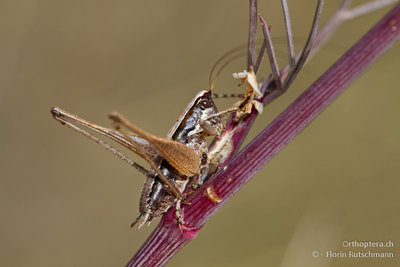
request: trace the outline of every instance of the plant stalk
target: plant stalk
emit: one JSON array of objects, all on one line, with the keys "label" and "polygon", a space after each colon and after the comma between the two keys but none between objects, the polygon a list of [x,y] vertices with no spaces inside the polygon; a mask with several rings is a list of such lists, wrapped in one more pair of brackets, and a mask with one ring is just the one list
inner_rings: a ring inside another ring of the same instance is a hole
[{"label": "plant stalk", "polygon": [[[330,68],[253,140],[220,171],[212,177],[198,190],[186,200],[192,204],[184,207],[186,226],[182,235],[176,224],[175,212],[172,208],[164,215],[159,224],[144,244],[126,266],[158,266],[163,265],[185,245],[194,238],[207,220],[266,164],[330,104],[379,57],[400,38],[400,4],[398,4],[385,16],[347,52]],[[217,202],[208,196],[205,191],[211,189],[221,202]],[[267,101],[267,96],[263,101]]]}]

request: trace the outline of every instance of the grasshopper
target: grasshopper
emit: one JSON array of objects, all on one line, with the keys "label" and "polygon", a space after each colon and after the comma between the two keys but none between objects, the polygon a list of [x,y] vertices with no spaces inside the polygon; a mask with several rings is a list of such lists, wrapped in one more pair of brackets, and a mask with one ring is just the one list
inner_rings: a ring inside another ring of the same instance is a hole
[{"label": "grasshopper", "polygon": [[[147,177],[140,197],[139,214],[131,226],[132,227],[139,222],[138,228],[169,210],[172,206],[176,205],[176,216],[179,226],[184,224],[181,209],[181,205],[184,198],[183,193],[190,181],[195,189],[202,184],[208,176],[208,167],[209,163],[208,148],[205,138],[209,136],[219,136],[225,128],[224,115],[239,109],[234,107],[219,113],[212,99],[211,91],[200,91],[186,107],[183,113],[168,133],[166,138],[157,137],[145,131],[134,125],[114,111],[109,115],[114,129],[102,127],[82,119],[57,107],[50,109],[54,119],[66,126],[89,138],[102,146],[137,169]],[[100,139],[79,127],[76,124],[86,127],[108,137],[137,154],[148,162],[151,168],[148,170],[133,161],[116,149]],[[128,131],[121,130],[121,126],[125,127]]]}]

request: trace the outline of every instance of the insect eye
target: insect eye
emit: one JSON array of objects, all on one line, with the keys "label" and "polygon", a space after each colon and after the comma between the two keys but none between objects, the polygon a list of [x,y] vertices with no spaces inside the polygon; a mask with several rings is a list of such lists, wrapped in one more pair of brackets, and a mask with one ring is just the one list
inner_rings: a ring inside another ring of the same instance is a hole
[{"label": "insect eye", "polygon": [[204,99],[202,100],[201,100],[199,104],[201,109],[203,109],[203,110],[207,108],[210,108],[212,106],[210,101],[208,99]]}]

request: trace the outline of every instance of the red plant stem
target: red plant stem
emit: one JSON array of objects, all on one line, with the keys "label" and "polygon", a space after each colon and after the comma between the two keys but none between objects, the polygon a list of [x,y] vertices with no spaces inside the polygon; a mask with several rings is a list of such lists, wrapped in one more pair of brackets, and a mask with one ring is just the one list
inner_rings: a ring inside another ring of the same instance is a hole
[{"label": "red plant stem", "polygon": [[[312,85],[270,124],[235,157],[227,164],[226,168],[216,174],[203,186],[186,200],[192,204],[184,207],[186,225],[190,229],[183,229],[182,235],[176,224],[175,212],[172,208],[164,215],[159,224],[151,235],[140,249],[130,261],[127,266],[157,266],[164,265],[182,247],[196,236],[199,230],[210,217],[285,146],[331,103],[364,71],[391,46],[400,36],[400,4],[398,4],[359,41],[347,52]],[[218,203],[215,199],[208,198],[205,190],[210,187],[222,201]]]}]

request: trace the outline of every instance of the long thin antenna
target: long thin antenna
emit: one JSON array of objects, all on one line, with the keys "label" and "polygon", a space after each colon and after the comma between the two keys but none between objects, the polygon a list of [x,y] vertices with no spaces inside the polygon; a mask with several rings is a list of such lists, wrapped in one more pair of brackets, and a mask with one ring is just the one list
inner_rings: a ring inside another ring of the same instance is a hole
[{"label": "long thin antenna", "polygon": [[[228,57],[235,57],[234,53],[238,53],[242,51],[248,50],[248,44],[242,44],[240,45],[235,47],[230,50],[224,54],[219,58],[217,60],[213,65],[210,71],[209,78],[209,90],[211,89],[212,90],[215,84],[216,77],[213,78],[213,75],[219,64],[221,64],[224,60],[231,61],[233,61]],[[256,62],[254,66],[254,72],[257,73],[257,70],[258,71],[264,56],[266,49],[265,43],[264,39],[257,39],[255,40],[256,46],[257,49],[257,46],[261,46],[259,52]],[[280,42],[278,43],[287,42],[285,37],[274,37],[274,41],[275,43]],[[292,38],[302,40],[306,38],[304,38]]]},{"label": "long thin antenna", "polygon": [[211,85],[210,89],[211,91],[214,87],[216,81],[218,77],[224,68],[228,65],[234,60],[244,56],[248,53],[244,52],[236,55],[234,55],[226,60],[226,61],[218,70],[215,75]]},{"label": "long thin antenna", "polygon": [[212,90],[213,88],[213,84],[216,82],[213,82],[213,73],[219,63],[221,62],[232,55],[233,54],[238,52],[246,48],[247,48],[247,44],[243,44],[243,45],[238,46],[230,50],[224,54],[219,58],[217,60],[212,67],[210,71],[209,78],[209,90]]}]

